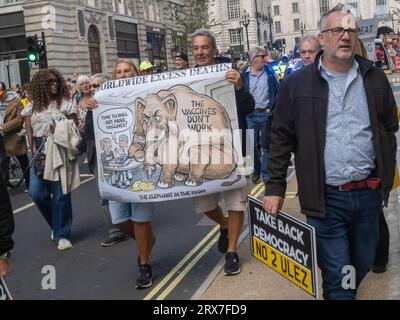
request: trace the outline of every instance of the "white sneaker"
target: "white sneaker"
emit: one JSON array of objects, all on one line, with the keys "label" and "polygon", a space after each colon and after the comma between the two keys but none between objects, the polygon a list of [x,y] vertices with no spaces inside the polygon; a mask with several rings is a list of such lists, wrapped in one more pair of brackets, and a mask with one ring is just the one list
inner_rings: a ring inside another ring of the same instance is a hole
[{"label": "white sneaker", "polygon": [[61,250],[65,250],[71,248],[72,248],[72,243],[67,239],[60,239],[58,242],[58,249]]}]

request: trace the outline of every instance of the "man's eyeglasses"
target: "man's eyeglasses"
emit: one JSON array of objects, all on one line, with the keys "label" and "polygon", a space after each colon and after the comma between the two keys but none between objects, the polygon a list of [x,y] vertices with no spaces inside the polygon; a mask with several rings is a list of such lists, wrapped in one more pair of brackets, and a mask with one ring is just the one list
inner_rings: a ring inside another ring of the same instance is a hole
[{"label": "man's eyeglasses", "polygon": [[328,32],[330,31],[334,37],[339,37],[343,36],[345,32],[348,32],[349,36],[354,36],[357,34],[358,30],[358,27],[357,29],[353,29],[351,28],[345,29],[341,27],[338,27],[334,28],[328,29],[321,31],[321,33]]},{"label": "man's eyeglasses", "polygon": [[100,86],[100,84],[91,84],[90,87],[93,88],[99,88]]},{"label": "man's eyeglasses", "polygon": [[255,55],[253,58],[253,59],[259,57],[261,57],[263,59],[268,56],[266,54],[262,54],[260,55]]}]

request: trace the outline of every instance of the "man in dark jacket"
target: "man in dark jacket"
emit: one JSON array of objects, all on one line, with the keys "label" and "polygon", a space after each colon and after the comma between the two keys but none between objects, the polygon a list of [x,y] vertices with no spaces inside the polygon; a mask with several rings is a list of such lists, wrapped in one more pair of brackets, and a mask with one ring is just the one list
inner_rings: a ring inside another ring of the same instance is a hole
[{"label": "man in dark jacket", "polygon": [[[323,279],[323,294],[325,299],[354,299],[357,287],[368,272],[374,259],[378,236],[378,216],[383,200],[386,204],[393,181],[397,142],[394,134],[398,129],[396,106],[391,87],[384,73],[373,66],[372,62],[354,55],[357,38],[356,24],[353,16],[344,10],[341,4],[322,16],[318,38],[324,50],[316,58],[314,63],[296,72],[282,82],[278,95],[272,127],[269,160],[270,178],[267,183],[264,201],[264,209],[273,215],[282,207],[286,186],[286,174],[291,152],[294,152],[301,211],[307,216],[307,222],[315,227],[317,240],[317,256]],[[343,281],[348,272],[342,270],[356,270],[350,276],[357,286],[344,286]],[[351,265],[355,268],[343,268]]]},{"label": "man in dark jacket", "polygon": [[29,160],[27,154],[27,148],[25,136],[20,134],[22,128],[23,120],[21,113],[23,106],[19,97],[17,97],[15,93],[6,91],[6,87],[4,83],[0,81],[0,166],[3,176],[6,185],[9,181],[9,165],[11,156],[16,156],[24,173],[25,183],[25,187],[26,193],[29,189]]},{"label": "man in dark jacket", "polygon": [[14,230],[14,221],[12,209],[10,199],[8,194],[7,189],[2,176],[0,174],[0,275],[4,277],[11,271],[12,267],[11,263],[9,259],[9,253],[11,249],[13,249],[14,244],[11,236]]},{"label": "man in dark jacket", "polygon": [[[246,207],[247,187],[226,191],[222,194],[228,211],[228,219],[224,216],[220,207],[218,206],[219,194],[210,194],[205,196],[201,196],[194,199],[194,204],[196,212],[201,213],[205,213],[208,217],[216,222],[221,226],[218,244],[218,248],[221,253],[226,253],[224,271],[225,275],[237,275],[240,271],[239,258],[237,254],[237,242],[243,225],[244,213]],[[246,116],[254,110],[254,100],[248,90],[239,72],[233,69],[229,69],[225,76],[226,80],[234,85],[239,126],[244,135],[246,128]],[[203,29],[198,29],[192,35],[193,56],[196,62],[197,67],[212,65],[217,63],[215,56],[216,50],[216,41],[214,36],[210,31]],[[242,151],[245,152],[245,136],[242,135]]]},{"label": "man in dark jacket", "polygon": [[278,89],[278,82],[274,73],[265,64],[266,51],[263,47],[257,46],[250,49],[249,53],[250,59],[250,67],[242,73],[246,84],[255,101],[255,108],[253,112],[247,116],[247,123],[248,129],[252,129],[254,134],[254,170],[252,178],[253,183],[258,183],[261,173],[263,181],[266,181],[268,177],[267,165],[268,155],[268,145],[262,145],[262,153],[261,155],[259,144],[261,135],[269,126],[269,118],[273,110],[274,105]]}]

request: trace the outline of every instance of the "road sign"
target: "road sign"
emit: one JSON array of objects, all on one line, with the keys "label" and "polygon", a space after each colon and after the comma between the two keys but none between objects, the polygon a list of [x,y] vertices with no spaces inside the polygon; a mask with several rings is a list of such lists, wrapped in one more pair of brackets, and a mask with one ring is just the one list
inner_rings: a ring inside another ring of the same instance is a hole
[{"label": "road sign", "polygon": [[250,231],[251,252],[253,256],[284,277],[317,299],[318,293],[315,231],[313,227],[281,211],[276,218],[265,212],[261,201],[255,198],[248,196],[248,212]]}]

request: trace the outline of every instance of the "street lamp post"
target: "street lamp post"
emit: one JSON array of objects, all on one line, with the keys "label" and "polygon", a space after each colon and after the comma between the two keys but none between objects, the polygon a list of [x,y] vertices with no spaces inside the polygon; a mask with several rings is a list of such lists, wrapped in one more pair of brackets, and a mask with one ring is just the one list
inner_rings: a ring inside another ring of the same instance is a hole
[{"label": "street lamp post", "polygon": [[245,12],[247,11],[245,9],[242,16],[241,24],[242,23],[245,28],[246,32],[247,46],[247,52],[249,52],[249,42],[248,31],[248,27],[250,22],[250,18],[249,13]]},{"label": "street lamp post", "polygon": [[240,53],[240,59],[243,60],[243,56],[242,43],[241,39],[242,37],[242,32],[241,21],[239,21],[239,26],[238,31],[239,37]]},{"label": "street lamp post", "polygon": [[259,46],[260,44],[260,38],[261,38],[260,34],[260,30],[258,16],[258,8],[257,4],[258,0],[255,0],[255,12],[256,16],[257,32],[257,41]]}]

